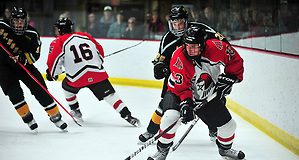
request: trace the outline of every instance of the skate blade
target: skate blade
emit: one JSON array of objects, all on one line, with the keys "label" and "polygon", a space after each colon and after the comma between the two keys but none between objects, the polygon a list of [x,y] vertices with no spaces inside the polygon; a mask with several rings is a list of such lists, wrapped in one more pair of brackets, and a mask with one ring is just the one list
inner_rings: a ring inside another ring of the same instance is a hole
[{"label": "skate blade", "polygon": [[137,144],[138,145],[143,145],[147,142],[138,141]]},{"label": "skate blade", "polygon": [[76,118],[74,119],[78,122],[84,122],[83,118]]},{"label": "skate blade", "polygon": [[214,137],[210,137],[210,141],[212,142],[216,142],[216,139],[218,138]]},{"label": "skate blade", "polygon": [[141,122],[139,120],[133,125],[136,127],[140,128],[141,126]]},{"label": "skate blade", "polygon": [[36,129],[32,130],[31,129],[31,133],[36,134],[38,134],[38,130]]},{"label": "skate blade", "polygon": [[[149,140],[145,142],[139,141],[138,140],[137,145],[142,145],[146,144]],[[154,143],[150,144],[152,145],[156,145],[155,141]]]},{"label": "skate blade", "polygon": [[129,123],[133,126],[139,128],[141,127],[141,125],[140,121],[136,121],[134,124],[129,122],[127,123]]},{"label": "skate blade", "polygon": [[[232,158],[226,156],[222,156],[223,159],[228,160],[234,160],[236,159]],[[244,159],[237,159],[240,160],[246,160],[246,158],[242,158]]]},{"label": "skate blade", "polygon": [[61,132],[64,133],[68,132],[68,130],[66,129],[61,129]]}]

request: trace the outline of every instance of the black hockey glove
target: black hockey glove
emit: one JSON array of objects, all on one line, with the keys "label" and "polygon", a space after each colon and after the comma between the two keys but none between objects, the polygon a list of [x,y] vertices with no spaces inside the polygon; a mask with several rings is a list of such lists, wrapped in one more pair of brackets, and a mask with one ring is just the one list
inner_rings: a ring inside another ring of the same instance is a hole
[{"label": "black hockey glove", "polygon": [[28,65],[28,61],[24,54],[20,54],[18,57],[18,61],[25,66],[27,63]]},{"label": "black hockey glove", "polygon": [[19,55],[18,55],[11,57],[14,61],[15,63],[19,62],[25,66],[28,62],[27,57],[26,59],[25,55],[21,54]]},{"label": "black hockey glove", "polygon": [[237,82],[237,80],[236,76],[222,73],[223,74],[220,74],[218,78],[218,82],[216,84],[216,88],[217,96],[221,99],[226,96],[230,94],[232,89],[233,84]]},{"label": "black hockey glove", "polygon": [[180,107],[181,107],[180,111],[180,115],[182,118],[182,123],[186,124],[194,119],[195,117],[194,110],[193,112],[194,106],[194,102],[189,98],[186,99],[180,103]]},{"label": "black hockey glove", "polygon": [[165,78],[165,77],[170,75],[170,72],[168,67],[165,63],[161,62],[158,62],[154,64],[154,76],[156,79],[160,79]]},{"label": "black hockey glove", "polygon": [[46,79],[49,81],[56,81],[58,78],[58,76],[52,77],[49,71],[49,69],[47,69],[46,72]]}]

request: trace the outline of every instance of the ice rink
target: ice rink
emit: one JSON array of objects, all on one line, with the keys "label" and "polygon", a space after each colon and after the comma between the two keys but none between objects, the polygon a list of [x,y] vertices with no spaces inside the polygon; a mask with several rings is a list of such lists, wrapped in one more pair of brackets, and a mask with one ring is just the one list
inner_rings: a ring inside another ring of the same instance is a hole
[{"label": "ice rink", "polygon": [[[133,115],[139,118],[142,124],[140,128],[133,127],[120,117],[118,113],[104,101],[99,102],[88,89],[84,89],[79,92],[78,97],[84,120],[81,127],[75,124],[69,116],[60,108],[63,118],[69,124],[68,132],[62,132],[51,123],[46,113],[25,86],[24,88],[25,96],[31,110],[39,126],[37,134],[31,132],[26,124],[24,124],[9,101],[0,90],[1,111],[0,122],[0,160],[60,160],[122,160],[136,151],[142,145],[137,145],[139,134],[145,131],[151,115],[158,105],[160,94],[160,89],[152,89],[132,87],[128,87],[115,85],[115,89],[124,102],[127,104]],[[294,154],[278,143],[235,114],[231,113],[237,124],[237,128],[234,148],[244,150],[247,160],[299,160],[299,157]],[[219,160],[223,159],[218,155],[217,146],[209,140],[208,132],[207,128],[200,120],[176,151],[169,154],[168,160]],[[69,109],[64,99],[61,87],[59,82],[47,82],[50,91],[53,95],[64,107]],[[156,146],[152,145],[145,149],[132,159],[141,160],[146,160],[148,156],[156,152]],[[190,124],[180,126],[175,140],[178,140]]]}]

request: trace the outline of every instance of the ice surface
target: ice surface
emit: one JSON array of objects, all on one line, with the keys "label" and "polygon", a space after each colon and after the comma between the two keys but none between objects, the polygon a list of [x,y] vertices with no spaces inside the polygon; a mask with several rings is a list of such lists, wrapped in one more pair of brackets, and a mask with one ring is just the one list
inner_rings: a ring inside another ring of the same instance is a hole
[{"label": "ice surface", "polygon": [[[160,94],[160,89],[149,89],[133,87],[115,86],[116,91],[122,99],[128,106],[134,116],[138,117],[143,125],[139,128],[133,127],[119,116],[116,111],[104,101],[99,102],[88,89],[82,89],[77,96],[80,104],[84,120],[81,127],[75,124],[69,116],[60,108],[63,118],[69,125],[67,133],[62,132],[51,123],[46,113],[35,99],[27,88],[23,86],[26,99],[33,114],[39,126],[37,134],[32,133],[26,124],[24,124],[9,101],[0,90],[1,113],[0,120],[0,160],[51,160],[55,159],[64,160],[119,160],[124,159],[142,146],[137,144],[139,134],[145,131],[151,115],[158,105]],[[237,123],[237,129],[234,147],[244,151],[248,160],[299,160],[299,157],[294,154],[272,139],[236,115],[232,114]],[[174,152],[169,154],[168,160],[220,160],[222,159],[218,154],[216,145],[209,140],[207,127],[200,121],[199,121],[178,149]],[[60,82],[47,82],[49,90],[53,95],[65,108],[69,109],[64,98]],[[155,153],[156,149],[155,144],[146,148],[133,159],[140,160],[146,160],[149,155]],[[180,138],[190,124],[180,126],[175,140]]]}]

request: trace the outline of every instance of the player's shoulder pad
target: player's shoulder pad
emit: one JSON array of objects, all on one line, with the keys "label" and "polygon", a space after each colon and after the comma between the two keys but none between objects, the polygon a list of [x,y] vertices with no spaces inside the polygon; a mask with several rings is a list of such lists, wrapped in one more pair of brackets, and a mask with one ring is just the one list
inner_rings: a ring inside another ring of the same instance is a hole
[{"label": "player's shoulder pad", "polygon": [[174,42],[175,41],[177,41],[181,39],[181,38],[176,36],[169,31],[165,33],[162,38],[160,42],[160,46],[165,46],[170,44]]},{"label": "player's shoulder pad", "polygon": [[214,29],[210,26],[202,22],[189,22],[188,25],[188,27],[192,26],[196,26],[200,28],[205,29],[206,32],[209,33],[214,33],[212,34],[216,33],[216,30]]},{"label": "player's shoulder pad", "polygon": [[179,38],[179,37],[176,36],[169,31],[165,33],[162,37],[161,42],[164,41],[162,42],[168,43],[173,41]]},{"label": "player's shoulder pad", "polygon": [[0,24],[1,26],[10,27],[9,22],[8,20],[0,20]]},{"label": "player's shoulder pad", "polygon": [[28,25],[27,29],[24,31],[28,34],[32,34],[37,37],[41,37],[40,36],[38,32],[35,28],[30,25]]}]

